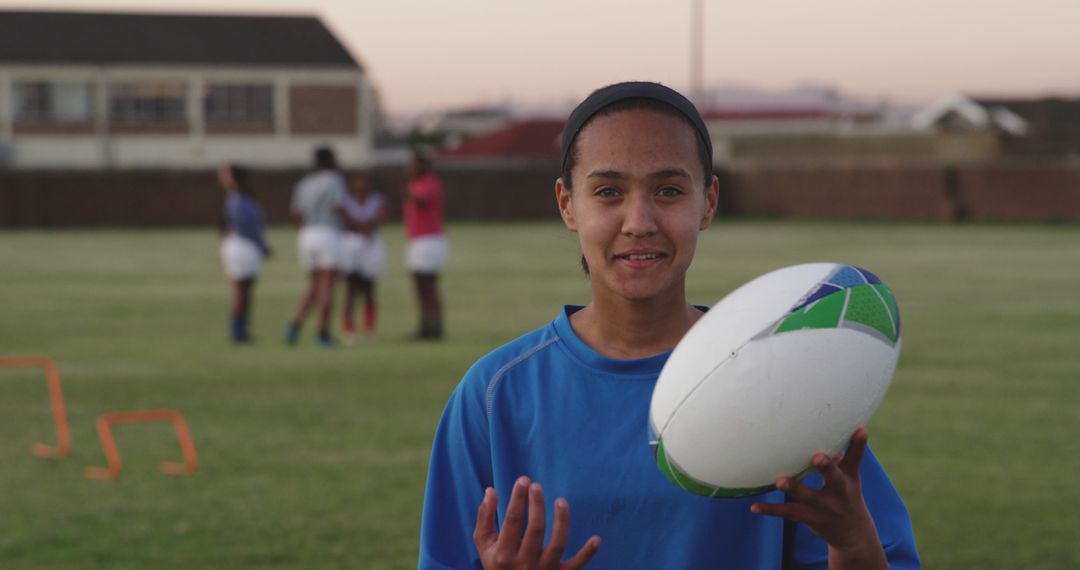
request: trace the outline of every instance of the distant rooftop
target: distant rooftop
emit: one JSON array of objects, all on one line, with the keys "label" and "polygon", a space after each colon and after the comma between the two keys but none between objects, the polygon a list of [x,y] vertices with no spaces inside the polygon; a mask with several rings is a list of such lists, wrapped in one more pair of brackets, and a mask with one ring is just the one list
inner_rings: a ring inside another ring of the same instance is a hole
[{"label": "distant rooftop", "polygon": [[255,66],[327,66],[360,69],[360,65],[316,16],[205,15],[108,13],[0,10],[0,62],[24,64],[164,65]]},{"label": "distant rooftop", "polygon": [[824,119],[832,118],[834,114],[827,110],[806,108],[802,109],[787,109],[783,108],[773,109],[761,108],[763,109],[725,109],[707,110],[703,112],[703,120],[708,121],[782,121]]},{"label": "distant rooftop", "polygon": [[442,151],[439,157],[453,159],[476,158],[502,158],[557,159],[560,153],[561,135],[564,124],[563,120],[532,119],[516,122],[490,133],[466,140],[456,147]]}]

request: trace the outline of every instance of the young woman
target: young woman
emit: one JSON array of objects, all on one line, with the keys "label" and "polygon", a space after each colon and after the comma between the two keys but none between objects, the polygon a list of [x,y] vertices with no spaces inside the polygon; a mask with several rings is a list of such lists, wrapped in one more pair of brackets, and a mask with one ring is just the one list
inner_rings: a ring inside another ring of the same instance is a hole
[{"label": "young woman", "polygon": [[385,249],[378,231],[387,218],[385,199],[381,193],[369,191],[370,180],[366,174],[356,173],[349,176],[350,195],[345,202],[344,207],[346,230],[342,242],[343,253],[341,271],[345,275],[346,285],[343,325],[344,341],[348,344],[356,341],[355,310],[355,298],[362,293],[364,297],[364,312],[363,331],[366,338],[374,337],[377,314],[375,295],[376,283],[382,274],[385,262]]},{"label": "young woman", "polygon": [[263,259],[270,254],[270,249],[264,238],[262,210],[251,197],[247,170],[234,165],[225,165],[218,169],[218,181],[226,193],[222,243],[220,249],[221,259],[232,290],[231,325],[230,335],[234,343],[248,343],[251,339],[248,328],[253,289],[261,268]]},{"label": "young woman", "polygon": [[344,177],[339,168],[335,155],[330,148],[317,148],[314,154],[314,170],[299,181],[294,189],[290,210],[294,221],[301,225],[297,243],[300,263],[308,274],[308,288],[302,296],[292,319],[286,327],[286,343],[292,345],[298,342],[301,329],[311,310],[317,310],[318,330],[316,340],[317,345],[326,348],[334,347],[334,342],[329,331],[334,287],[340,263],[341,235],[344,223],[342,214],[347,188]]},{"label": "young woman", "polygon": [[594,92],[572,112],[563,133],[563,167],[554,192],[566,228],[577,233],[592,287],[589,305],[564,307],[553,322],[490,353],[474,365],[451,396],[436,433],[429,470],[421,534],[420,568],[729,568],[911,568],[919,566],[909,516],[889,479],[866,445],[865,430],[856,431],[845,457],[815,456],[816,473],[800,482],[785,477],[777,481],[778,490],[758,497],[718,500],[690,494],[670,483],[658,469],[648,443],[648,409],[655,381],[671,350],[704,311],[686,301],[685,275],[694,257],[698,233],[709,226],[718,200],[718,183],[711,170],[711,144],[701,116],[683,96],[656,83],[615,84]]},{"label": "young woman", "polygon": [[422,340],[440,340],[444,334],[442,304],[438,289],[438,277],[447,260],[449,252],[449,242],[443,229],[444,193],[440,180],[432,170],[430,159],[418,153],[413,156],[409,166],[409,180],[404,199],[403,213],[407,236],[406,253],[406,266],[413,277],[420,313],[420,326],[415,338]]}]

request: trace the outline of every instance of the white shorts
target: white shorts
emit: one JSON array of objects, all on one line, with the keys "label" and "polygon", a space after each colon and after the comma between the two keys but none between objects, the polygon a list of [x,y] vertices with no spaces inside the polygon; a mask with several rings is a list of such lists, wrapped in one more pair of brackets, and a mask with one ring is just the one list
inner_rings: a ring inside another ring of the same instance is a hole
[{"label": "white shorts", "polygon": [[353,232],[347,232],[342,239],[342,256],[341,271],[347,275],[358,274],[367,279],[376,280],[382,276],[385,263],[385,248],[379,236],[370,236]]},{"label": "white shorts", "polygon": [[405,264],[410,272],[424,274],[437,274],[446,263],[449,252],[449,242],[445,235],[429,235],[412,239],[407,243]]},{"label": "white shorts", "polygon": [[260,272],[263,260],[261,252],[256,243],[249,239],[235,234],[230,234],[223,239],[220,249],[220,254],[226,275],[231,279],[237,280],[253,278],[257,277]]},{"label": "white shorts", "polygon": [[302,227],[298,239],[298,253],[301,266],[308,271],[327,269],[337,269],[340,265],[341,232],[325,226]]}]

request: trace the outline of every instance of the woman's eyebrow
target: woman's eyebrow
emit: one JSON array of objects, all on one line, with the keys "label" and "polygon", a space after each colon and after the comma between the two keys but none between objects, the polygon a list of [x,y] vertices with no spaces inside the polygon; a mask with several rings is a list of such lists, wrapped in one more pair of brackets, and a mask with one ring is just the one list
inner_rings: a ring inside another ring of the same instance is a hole
[{"label": "woman's eyebrow", "polygon": [[615,170],[604,170],[600,171],[591,171],[585,178],[594,178],[617,179],[624,179],[628,177],[626,174]]},{"label": "woman's eyebrow", "polygon": [[659,179],[679,177],[684,178],[691,178],[690,174],[685,169],[674,167],[676,168],[669,168],[654,172],[648,175],[648,178]]},{"label": "woman's eyebrow", "polygon": [[[690,174],[684,169],[676,167],[672,167],[653,172],[646,175],[647,178],[656,179],[660,179],[677,177],[690,178]],[[615,170],[596,170],[587,174],[586,178],[623,179],[629,178],[628,174]]]}]

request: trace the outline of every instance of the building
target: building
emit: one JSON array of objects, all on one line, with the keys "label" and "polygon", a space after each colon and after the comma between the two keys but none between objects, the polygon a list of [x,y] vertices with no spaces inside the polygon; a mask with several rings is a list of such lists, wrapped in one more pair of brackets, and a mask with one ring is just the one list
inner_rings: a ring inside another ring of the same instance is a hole
[{"label": "building", "polygon": [[315,16],[195,15],[14,11],[0,11],[0,165],[12,168],[109,169],[150,168],[205,169],[230,160],[260,167],[299,167],[308,165],[313,147],[330,144],[347,166],[366,166],[373,160],[373,83],[361,65]]},{"label": "building", "polygon": [[1039,157],[1080,157],[1080,98],[1049,97],[1029,99],[952,95],[943,98],[926,107],[912,118],[915,128],[945,133],[981,132],[992,134],[999,140],[1003,154],[1010,156]]}]

